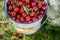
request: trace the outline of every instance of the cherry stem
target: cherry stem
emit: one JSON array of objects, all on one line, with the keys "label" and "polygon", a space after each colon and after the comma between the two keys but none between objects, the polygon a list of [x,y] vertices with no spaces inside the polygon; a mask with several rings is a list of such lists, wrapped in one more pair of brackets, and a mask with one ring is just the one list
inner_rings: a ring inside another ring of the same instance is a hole
[{"label": "cherry stem", "polygon": [[17,6],[18,1],[17,0],[14,1],[16,5]]}]

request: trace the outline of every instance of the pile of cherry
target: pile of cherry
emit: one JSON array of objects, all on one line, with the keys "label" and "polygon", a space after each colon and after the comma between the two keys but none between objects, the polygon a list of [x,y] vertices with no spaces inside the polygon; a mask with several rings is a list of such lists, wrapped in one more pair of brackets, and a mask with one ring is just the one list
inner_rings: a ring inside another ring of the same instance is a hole
[{"label": "pile of cherry", "polygon": [[17,22],[22,22],[20,23],[28,22],[26,23],[34,22],[40,19],[44,13],[46,9],[46,2],[45,1],[39,2],[35,0],[9,0],[7,3],[7,10],[10,17]]}]

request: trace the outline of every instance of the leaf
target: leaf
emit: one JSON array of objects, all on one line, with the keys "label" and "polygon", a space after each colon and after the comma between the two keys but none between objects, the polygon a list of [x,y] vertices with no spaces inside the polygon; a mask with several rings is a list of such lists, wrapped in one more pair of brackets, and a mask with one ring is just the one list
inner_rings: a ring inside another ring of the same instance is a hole
[{"label": "leaf", "polygon": [[51,0],[48,0],[48,5],[51,6]]},{"label": "leaf", "polygon": [[30,11],[29,10],[26,6],[23,6],[24,10],[25,10],[27,15],[29,15]]},{"label": "leaf", "polygon": [[24,34],[23,40],[26,40],[26,35]]}]

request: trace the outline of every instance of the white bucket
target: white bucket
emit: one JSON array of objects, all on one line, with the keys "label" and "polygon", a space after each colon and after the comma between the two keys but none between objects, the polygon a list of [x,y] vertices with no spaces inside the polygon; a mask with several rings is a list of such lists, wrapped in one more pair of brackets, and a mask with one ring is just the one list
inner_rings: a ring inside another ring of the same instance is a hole
[{"label": "white bucket", "polygon": [[23,24],[17,23],[13,21],[14,26],[17,31],[23,33],[28,34],[32,34],[36,32],[41,26],[41,22],[42,18],[41,19],[33,23],[29,24]]},{"label": "white bucket", "polygon": [[[15,28],[17,31],[18,32],[26,34],[32,34],[36,32],[37,32],[37,31],[41,26],[41,22],[43,18],[43,17],[42,15],[41,19],[38,20],[38,21],[31,23],[28,24],[18,23],[12,20],[13,23]],[[7,8],[4,8],[6,12],[7,12],[6,9]],[[45,0],[46,2],[47,3],[47,0]],[[45,11],[44,15],[46,13]],[[49,5],[47,5],[47,6],[48,6]],[[6,6],[5,5],[5,7],[6,7]]]}]

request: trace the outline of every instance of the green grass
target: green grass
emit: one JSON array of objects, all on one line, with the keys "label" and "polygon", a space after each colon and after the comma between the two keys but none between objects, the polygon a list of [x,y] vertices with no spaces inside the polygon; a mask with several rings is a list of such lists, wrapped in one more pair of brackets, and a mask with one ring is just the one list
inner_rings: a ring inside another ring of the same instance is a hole
[{"label": "green grass", "polygon": [[[13,36],[13,32],[15,32],[15,29],[14,30],[13,23],[10,21],[10,19],[6,17],[6,15],[2,15],[6,13],[2,11],[2,9],[0,10],[0,21],[1,23],[0,23],[0,40],[60,40],[60,27],[57,27],[57,26],[53,26],[51,24],[49,24],[49,22],[46,22],[35,34],[32,34],[32,35],[25,35],[25,34],[23,34],[24,35],[22,39],[19,39],[18,37],[15,37]],[[0,5],[0,8],[2,8],[2,5]],[[0,2],[2,2],[1,0]],[[0,4],[1,4],[1,3]],[[2,12],[3,12],[3,13]]]}]

